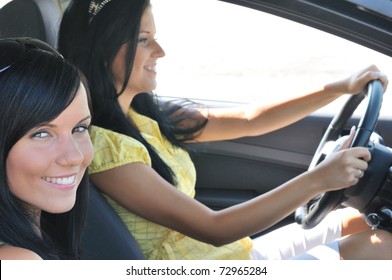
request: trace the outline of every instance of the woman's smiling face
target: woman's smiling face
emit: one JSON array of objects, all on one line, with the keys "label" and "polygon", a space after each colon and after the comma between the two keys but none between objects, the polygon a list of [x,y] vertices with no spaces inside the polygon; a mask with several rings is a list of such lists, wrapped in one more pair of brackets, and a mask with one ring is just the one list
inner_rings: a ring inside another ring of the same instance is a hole
[{"label": "woman's smiling face", "polygon": [[[151,5],[145,10],[141,20],[137,46],[131,75],[128,87],[131,93],[136,94],[143,92],[152,92],[156,87],[156,68],[157,60],[165,55],[164,51],[155,39],[156,29]],[[113,75],[115,78],[116,87],[118,91],[121,89],[124,81],[125,65],[125,57],[128,50],[128,44],[124,44],[116,55],[112,68]]]},{"label": "woman's smiling face", "polygon": [[11,149],[6,161],[7,175],[12,193],[25,203],[28,208],[37,213],[42,210],[52,213],[60,213],[68,211],[72,208],[75,202],[77,189],[85,172],[93,157],[93,149],[88,131],[91,119],[85,88],[81,85],[72,103],[55,119],[31,130],[18,141]]}]

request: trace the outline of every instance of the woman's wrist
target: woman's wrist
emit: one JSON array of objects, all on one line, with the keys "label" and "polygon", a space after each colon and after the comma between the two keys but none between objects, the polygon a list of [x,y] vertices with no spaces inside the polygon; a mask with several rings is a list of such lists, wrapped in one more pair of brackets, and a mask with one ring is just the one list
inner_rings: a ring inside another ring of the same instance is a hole
[{"label": "woman's wrist", "polygon": [[348,93],[347,87],[346,85],[347,83],[343,80],[339,81],[338,81],[326,84],[324,87],[324,92],[325,90],[326,94],[329,94],[333,97],[338,97],[344,94]]}]

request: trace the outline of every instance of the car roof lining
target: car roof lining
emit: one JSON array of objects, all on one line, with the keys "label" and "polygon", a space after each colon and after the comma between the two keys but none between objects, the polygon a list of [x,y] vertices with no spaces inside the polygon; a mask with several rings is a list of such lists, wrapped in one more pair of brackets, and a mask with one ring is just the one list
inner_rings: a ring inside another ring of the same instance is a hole
[{"label": "car roof lining", "polygon": [[[366,0],[347,0],[345,1],[351,2],[357,5],[359,7],[358,8],[367,10],[378,14],[384,16],[391,18],[392,18],[392,4],[392,0],[370,0],[372,1]],[[385,9],[386,5],[390,5],[391,9]]]}]

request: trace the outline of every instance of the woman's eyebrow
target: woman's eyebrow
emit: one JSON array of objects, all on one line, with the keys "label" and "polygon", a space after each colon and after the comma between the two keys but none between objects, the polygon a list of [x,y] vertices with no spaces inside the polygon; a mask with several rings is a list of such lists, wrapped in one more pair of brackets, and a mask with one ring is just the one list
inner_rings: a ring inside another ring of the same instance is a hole
[{"label": "woman's eyebrow", "polygon": [[[48,122],[47,123],[43,123],[37,126],[38,127],[44,127],[42,126],[51,127],[56,127],[56,125]],[[78,123],[78,124],[83,122],[85,122],[83,121],[93,118],[89,115],[85,117],[76,123]]]},{"label": "woman's eyebrow", "polygon": [[86,120],[91,119],[91,116],[89,115],[79,121],[78,123],[84,122]]}]

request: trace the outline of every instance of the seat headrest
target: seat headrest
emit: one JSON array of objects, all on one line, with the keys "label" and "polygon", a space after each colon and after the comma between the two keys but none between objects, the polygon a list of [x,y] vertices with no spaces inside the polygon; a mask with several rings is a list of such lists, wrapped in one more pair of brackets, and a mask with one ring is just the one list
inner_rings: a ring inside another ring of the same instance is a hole
[{"label": "seat headrest", "polygon": [[62,15],[61,9],[57,2],[53,0],[14,0],[4,5],[0,10],[0,38],[13,37],[31,37],[39,39],[48,43],[54,47],[57,47],[57,34]]}]

